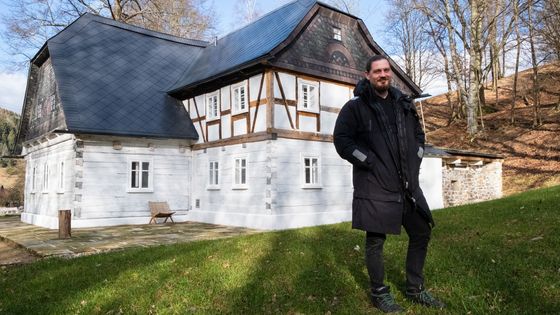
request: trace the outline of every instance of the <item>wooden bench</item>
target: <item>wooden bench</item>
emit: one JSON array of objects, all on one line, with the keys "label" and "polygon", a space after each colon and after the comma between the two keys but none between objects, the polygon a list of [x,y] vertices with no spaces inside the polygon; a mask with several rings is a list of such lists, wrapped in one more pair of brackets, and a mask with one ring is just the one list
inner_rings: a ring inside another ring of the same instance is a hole
[{"label": "wooden bench", "polygon": [[153,221],[155,225],[157,222],[156,218],[165,218],[164,222],[162,223],[167,223],[167,219],[171,219],[171,222],[175,223],[174,222],[172,218],[172,216],[175,212],[170,211],[169,206],[167,202],[149,202],[149,206],[151,214],[151,218],[149,223],[150,225]]}]

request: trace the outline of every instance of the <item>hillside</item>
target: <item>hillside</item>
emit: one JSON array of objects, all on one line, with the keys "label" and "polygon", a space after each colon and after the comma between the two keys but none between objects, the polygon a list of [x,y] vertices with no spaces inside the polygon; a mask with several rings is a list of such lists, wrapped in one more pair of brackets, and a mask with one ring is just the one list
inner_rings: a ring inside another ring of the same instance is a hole
[{"label": "hillside", "polygon": [[14,145],[19,119],[19,115],[6,109],[0,108],[0,207],[6,206],[21,205],[23,197],[22,193],[23,191],[25,167],[23,161],[19,161],[14,159],[9,159],[1,158],[1,156],[10,155],[9,149]]},{"label": "hillside", "polygon": [[[534,128],[533,123],[534,108],[531,104],[530,92],[532,88],[531,75],[531,70],[527,70],[520,73],[518,98],[515,104],[515,125],[510,123],[513,77],[507,77],[499,81],[499,98],[496,104],[495,92],[489,89],[485,89],[486,103],[483,118],[485,128],[471,140],[466,133],[466,120],[457,120],[448,125],[450,112],[445,95],[435,97],[423,102],[423,106],[428,142],[438,146],[458,149],[473,150],[482,152],[503,155],[505,159],[503,166],[503,186],[505,195],[530,189],[560,184],[560,62],[539,67],[539,76],[542,80],[541,99],[543,124]],[[529,96],[528,101],[529,105],[524,102],[523,96]],[[453,101],[458,101],[454,96]]]}]

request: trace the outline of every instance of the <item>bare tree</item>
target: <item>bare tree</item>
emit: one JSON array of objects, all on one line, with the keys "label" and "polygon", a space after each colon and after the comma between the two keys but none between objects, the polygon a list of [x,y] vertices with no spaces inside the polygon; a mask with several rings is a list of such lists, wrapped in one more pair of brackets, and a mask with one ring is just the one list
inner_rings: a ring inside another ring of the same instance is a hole
[{"label": "bare tree", "polygon": [[418,86],[424,88],[434,80],[438,75],[436,52],[433,42],[430,37],[429,30],[425,28],[428,21],[425,15],[413,8],[413,0],[387,0],[390,8],[385,17],[390,42],[393,49],[392,54],[397,62],[403,67],[405,71]]},{"label": "bare tree", "polygon": [[197,39],[206,37],[210,31],[214,30],[215,16],[211,6],[204,0],[53,0],[13,0],[10,5],[10,10],[1,17],[4,28],[2,36],[8,44],[8,53],[20,57],[20,66],[22,65],[21,59],[28,60],[44,43],[48,39],[60,31],[81,15],[87,13],[92,13],[111,18],[115,20],[175,35]]},{"label": "bare tree", "polygon": [[245,25],[250,23],[257,19],[261,16],[261,11],[257,4],[257,0],[237,0],[235,7],[239,19],[233,23],[236,23],[233,27],[241,25]]},{"label": "bare tree", "polygon": [[325,2],[340,10],[347,13],[358,16],[360,15],[360,8],[359,1],[357,0],[328,0]]}]

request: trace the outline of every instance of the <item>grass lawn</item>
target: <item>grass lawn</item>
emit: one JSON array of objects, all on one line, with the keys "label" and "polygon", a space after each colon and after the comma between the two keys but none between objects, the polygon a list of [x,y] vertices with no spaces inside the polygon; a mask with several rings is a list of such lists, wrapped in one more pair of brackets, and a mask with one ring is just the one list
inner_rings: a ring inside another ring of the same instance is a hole
[{"label": "grass lawn", "polygon": [[[47,259],[28,265],[6,268],[0,271],[0,314],[215,314],[220,313],[263,314],[378,314],[371,306],[367,296],[368,280],[363,257],[364,233],[351,230],[349,223],[269,233],[218,240],[132,250],[71,259]],[[436,222],[425,271],[428,287],[449,306],[442,312],[410,304],[404,298],[404,261],[407,239],[405,234],[388,238],[385,249],[387,283],[391,285],[398,301],[412,314],[558,314],[560,309],[560,186],[525,193],[494,201],[436,211],[434,215]]]}]

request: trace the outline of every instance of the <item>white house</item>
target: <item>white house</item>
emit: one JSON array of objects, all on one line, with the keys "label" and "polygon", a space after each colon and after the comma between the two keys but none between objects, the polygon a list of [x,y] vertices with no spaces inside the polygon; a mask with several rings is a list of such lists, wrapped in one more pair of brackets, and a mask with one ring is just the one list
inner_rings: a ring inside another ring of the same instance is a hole
[{"label": "white house", "polygon": [[[167,201],[175,213],[175,221],[195,221],[269,229],[291,228],[351,220],[351,165],[337,156],[332,141],[332,131],[339,110],[352,95],[354,84],[361,78],[367,59],[372,55],[385,53],[374,41],[361,20],[317,1],[301,0],[287,4],[252,23],[212,43],[174,37],[87,14],[47,41],[31,62],[18,141],[26,163],[25,209],[21,221],[51,228],[58,227],[58,209],[71,209],[73,227],[83,227],[128,224],[147,224],[150,218],[148,201]],[[429,149],[422,165],[421,185],[432,208],[444,207],[444,174],[442,166],[454,156],[441,150]],[[395,63],[391,62],[395,76],[394,84],[408,94],[418,95],[422,92]],[[484,158],[470,156],[480,167],[500,162],[492,157]],[[501,185],[493,194],[501,194]]]}]

